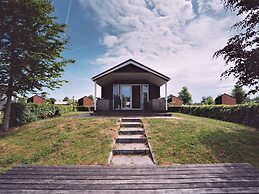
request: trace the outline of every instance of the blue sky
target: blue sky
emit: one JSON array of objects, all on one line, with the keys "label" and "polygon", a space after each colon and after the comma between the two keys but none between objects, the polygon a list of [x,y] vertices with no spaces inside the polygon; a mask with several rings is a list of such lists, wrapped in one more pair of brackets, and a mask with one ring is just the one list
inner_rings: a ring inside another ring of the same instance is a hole
[{"label": "blue sky", "polygon": [[[220,74],[227,68],[222,59],[212,59],[213,53],[224,46],[228,38],[236,32],[230,31],[230,27],[239,19],[232,13],[225,11],[219,0],[119,0],[72,0],[69,14],[68,12],[69,0],[54,0],[55,12],[59,22],[65,23],[68,16],[68,29],[66,35],[70,40],[69,50],[64,51],[64,56],[67,58],[75,59],[77,63],[66,66],[63,78],[70,81],[61,88],[54,91],[48,91],[51,97],[61,100],[66,96],[77,99],[85,95],[93,94],[93,83],[90,78],[110,67],[130,58],[134,59],[172,78],[168,85],[168,94],[172,94],[177,95],[180,90],[183,86],[187,86],[193,96],[193,102],[199,102],[202,96],[211,96],[215,98],[217,95],[225,92],[230,93],[234,84],[233,77],[226,80],[220,80]],[[164,93],[162,87],[161,92],[162,97]]]}]

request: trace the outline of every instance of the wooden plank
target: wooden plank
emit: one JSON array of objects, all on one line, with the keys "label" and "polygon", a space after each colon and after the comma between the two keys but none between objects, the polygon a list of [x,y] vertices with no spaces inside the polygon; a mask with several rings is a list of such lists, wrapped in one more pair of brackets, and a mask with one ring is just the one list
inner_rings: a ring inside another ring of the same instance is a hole
[{"label": "wooden plank", "polygon": [[248,164],[220,164],[218,165],[193,165],[168,167],[157,167],[153,168],[147,167],[142,168],[98,167],[62,167],[58,166],[54,167],[34,166],[19,166],[5,173],[0,175],[0,193],[16,192],[22,190],[25,192],[36,191],[64,193],[80,192],[87,193],[84,191],[96,191],[96,193],[110,193],[123,191],[124,193],[133,192],[133,193],[145,191],[147,193],[157,192],[158,190],[162,193],[168,192],[181,193],[195,192],[198,193],[223,193],[231,191],[235,191],[238,193],[259,193],[259,170]]},{"label": "wooden plank", "polygon": [[219,188],[238,187],[242,188],[249,187],[259,187],[258,182],[251,181],[249,182],[244,182],[240,181],[242,182],[232,182],[228,183],[220,182],[208,183],[204,182],[200,183],[191,183],[169,184],[111,184],[57,184],[36,184],[32,183],[28,184],[18,184],[20,183],[12,184],[0,184],[0,190],[5,189],[34,189],[57,190],[143,190],[166,189],[180,189],[203,188]]},{"label": "wooden plank", "polygon": [[190,184],[196,183],[200,183],[204,182],[209,183],[219,182],[224,183],[248,182],[252,182],[259,186],[259,177],[248,177],[230,178],[232,179],[226,178],[203,178],[181,179],[139,179],[138,181],[134,180],[73,180],[67,179],[68,180],[39,179],[35,179],[32,177],[29,179],[0,179],[0,185],[5,183],[12,184],[82,184],[80,185],[89,184],[101,184],[99,185],[106,184],[112,185],[115,184],[167,184],[173,184],[192,183]]},{"label": "wooden plank", "polygon": [[[220,165],[177,165],[173,166],[145,167],[141,167],[141,170],[147,170],[162,169],[169,170],[194,169],[198,168],[200,169],[223,168],[250,168],[257,169],[252,166],[248,164],[232,164],[226,165],[228,164],[224,164]],[[23,166],[18,166],[13,169],[36,169],[34,168],[41,169],[45,169],[43,170],[52,169],[61,169],[67,170],[71,169],[72,170],[87,170],[91,171],[100,170],[106,170],[110,171],[112,168],[113,172],[115,170],[129,170],[140,169],[137,167],[115,167],[111,166],[105,167],[95,167],[89,166],[91,167],[82,166],[78,167],[74,166],[33,166],[29,165],[27,166],[21,165]]]},{"label": "wooden plank", "polygon": [[[47,175],[37,174],[33,175],[33,179],[53,179],[64,180],[68,179],[73,180],[126,180],[147,179],[179,179],[206,178],[225,178],[242,177],[246,178],[247,177],[255,178],[253,177],[259,177],[259,173],[252,173],[254,174],[248,173],[241,173],[243,174],[238,173],[224,174],[219,174],[216,173],[212,174],[194,174],[174,175],[169,174],[163,175],[152,175],[146,176],[142,175],[136,176],[137,175],[125,176],[112,176],[114,175],[107,176],[103,176],[99,175],[95,176],[79,175],[74,174],[70,175]],[[18,178],[24,179],[28,179],[32,177],[31,175],[17,174],[7,175],[9,174],[2,174],[1,176],[0,174],[0,179],[20,179]]]},{"label": "wooden plank", "polygon": [[13,193],[26,194],[30,193],[39,194],[44,194],[48,193],[57,194],[68,194],[73,193],[77,194],[80,193],[89,194],[87,193],[96,194],[115,194],[113,193],[120,194],[155,194],[153,193],[160,194],[169,193],[180,194],[184,194],[197,193],[202,194],[206,193],[207,194],[216,193],[220,194],[225,193],[250,193],[248,194],[258,193],[259,187],[247,187],[243,188],[237,187],[239,188],[233,187],[229,187],[231,188],[214,188],[184,189],[162,189],[151,191],[153,190],[140,190],[142,191],[134,190],[130,190],[124,191],[126,190],[92,190],[61,190],[27,190],[24,189],[20,190],[6,190],[0,191],[0,193],[8,194]]},{"label": "wooden plank", "polygon": [[72,175],[76,173],[78,175],[89,175],[87,176],[94,175],[100,175],[100,174],[104,176],[111,175],[123,175],[127,176],[132,175],[153,175],[174,174],[205,174],[216,173],[220,174],[229,173],[252,173],[250,174],[258,173],[258,171],[254,172],[256,171],[252,169],[222,169],[218,168],[220,169],[198,169],[178,170],[179,171],[167,170],[155,169],[151,171],[144,171],[140,169],[128,170],[112,171],[114,170],[106,171],[100,171],[86,172],[83,170],[74,171],[70,170],[71,171],[61,170],[53,170],[55,169],[50,170],[36,169],[26,170],[22,170],[16,169],[6,172],[6,174],[17,174],[32,175],[37,174],[48,175],[46,174],[55,175],[63,175]]}]

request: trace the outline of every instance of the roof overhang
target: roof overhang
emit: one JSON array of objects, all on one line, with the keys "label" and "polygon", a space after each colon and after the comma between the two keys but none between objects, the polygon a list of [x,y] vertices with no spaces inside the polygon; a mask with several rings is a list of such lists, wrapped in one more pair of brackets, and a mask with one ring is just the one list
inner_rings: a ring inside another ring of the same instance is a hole
[{"label": "roof overhang", "polygon": [[[93,77],[92,76],[92,81],[96,82],[98,85],[103,86],[109,83],[116,81],[126,81],[133,80],[135,81],[146,80],[158,86],[160,86],[164,84],[170,80],[170,78],[146,66],[134,60],[130,59],[105,71]],[[143,70],[145,71],[137,72],[118,72],[117,70],[127,66],[128,65],[133,65]]]}]

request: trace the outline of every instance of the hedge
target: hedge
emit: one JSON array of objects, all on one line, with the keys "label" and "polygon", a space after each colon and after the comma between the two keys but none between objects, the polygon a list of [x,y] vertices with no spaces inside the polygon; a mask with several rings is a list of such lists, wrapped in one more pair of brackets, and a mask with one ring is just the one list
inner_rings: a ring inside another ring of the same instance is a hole
[{"label": "hedge", "polygon": [[248,104],[229,106],[231,105],[193,105],[177,107],[168,107],[170,112],[179,112],[187,114],[189,114],[197,116],[201,116],[220,120],[238,123],[257,127],[259,126],[259,104]]},{"label": "hedge", "polygon": [[93,106],[89,107],[85,106],[77,106],[77,111],[94,111],[94,107]]},{"label": "hedge", "polygon": [[74,109],[72,105],[63,105],[43,104],[37,104],[27,103],[29,104],[23,103],[12,103],[11,114],[10,122],[10,126],[17,126],[31,122],[41,119],[58,116],[67,113],[75,111],[72,109]]}]

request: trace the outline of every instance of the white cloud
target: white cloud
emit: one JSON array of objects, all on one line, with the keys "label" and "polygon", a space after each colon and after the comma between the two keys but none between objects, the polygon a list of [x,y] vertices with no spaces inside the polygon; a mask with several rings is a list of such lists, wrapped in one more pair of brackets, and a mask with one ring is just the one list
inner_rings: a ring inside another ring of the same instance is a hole
[{"label": "white cloud", "polygon": [[172,79],[169,84],[169,93],[177,94],[182,86],[187,86],[193,94],[194,101],[200,101],[202,96],[206,96],[210,95],[214,97],[223,92],[229,92],[235,82],[231,79],[220,81],[220,75],[226,68],[222,59],[212,59],[213,53],[224,46],[227,40],[231,35],[229,29],[235,22],[237,18],[230,14],[226,14],[219,0],[197,0],[198,6],[198,15],[194,12],[194,8],[191,1],[177,0],[168,1],[154,0],[126,0],[118,1],[116,0],[104,1],[87,0],[89,1],[80,0],[81,4],[88,10],[91,9],[94,13],[103,31],[102,43],[107,46],[107,50],[105,54],[97,59],[97,63],[104,64],[106,69],[107,68],[130,58],[132,58],[171,77]]},{"label": "white cloud", "polygon": [[112,47],[119,41],[117,37],[112,35],[104,35],[102,43],[109,48]]}]

